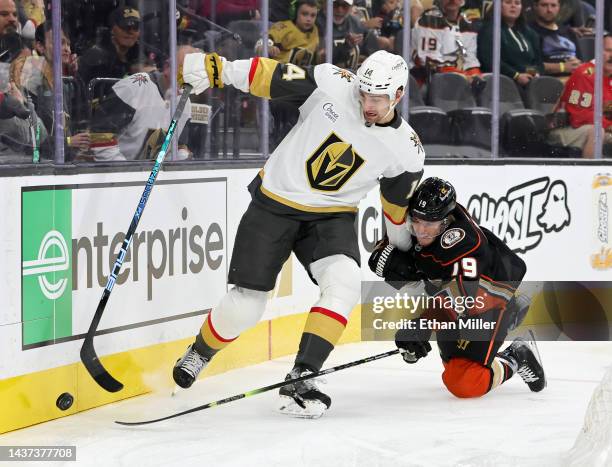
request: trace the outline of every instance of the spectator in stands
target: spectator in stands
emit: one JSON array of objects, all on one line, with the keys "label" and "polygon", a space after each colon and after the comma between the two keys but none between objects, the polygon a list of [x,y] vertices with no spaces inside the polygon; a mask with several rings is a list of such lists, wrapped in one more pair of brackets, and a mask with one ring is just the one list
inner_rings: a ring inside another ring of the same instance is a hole
[{"label": "spectator in stands", "polygon": [[576,44],[571,40],[572,35],[569,26],[560,26],[556,23],[560,9],[560,5],[559,0],[534,0],[533,8],[535,13],[535,21],[529,25],[539,35],[545,74],[555,75],[569,75],[582,63],[576,56]]},{"label": "spectator in stands", "polygon": [[[22,94],[14,83],[11,82],[6,92],[0,94],[1,98],[0,103],[0,156],[23,156],[32,154],[32,143],[30,129],[30,124],[28,120],[29,113],[26,109],[26,102]],[[39,141],[44,142],[47,138],[47,133],[44,126],[40,125]]]},{"label": "spectator in stands", "polygon": [[216,6],[215,10],[212,9],[213,0],[202,0],[198,14],[214,21],[221,26],[227,26],[230,22],[240,20],[259,20],[261,17],[259,9],[259,0],[216,0],[215,4]]},{"label": "spectator in stands", "polygon": [[[560,8],[559,15],[556,21],[559,26],[568,26],[574,34],[578,37],[585,35],[589,35],[593,34],[593,29],[586,27],[584,8],[584,3],[580,0],[560,0]],[[523,6],[525,13],[525,17],[528,22],[533,22],[536,18],[537,14],[534,8],[535,0],[523,0]]]},{"label": "spectator in stands", "polygon": [[[296,6],[295,18],[275,23],[269,28],[268,56],[282,63],[293,63],[299,66],[304,66],[312,64],[319,44],[319,33],[315,24],[318,11],[317,0],[299,0]],[[262,50],[262,39],[257,42],[255,49],[256,54],[260,55]]]},{"label": "spectator in stands", "polygon": [[479,24],[484,18],[486,14],[486,10],[492,5],[490,1],[476,0],[466,0],[462,9],[462,14],[469,20],[474,23]]},{"label": "spectator in stands", "polygon": [[375,30],[378,36],[378,44],[380,48],[392,52],[395,46],[395,38],[398,32],[402,29],[403,23],[403,17],[401,0],[381,0],[376,8],[374,8],[374,19],[380,18],[380,27]]},{"label": "spectator in stands", "polygon": [[[364,27],[359,19],[351,14],[351,10],[353,5],[353,0],[335,0],[333,3],[333,52],[332,63],[340,67],[350,69],[356,69],[358,65],[360,55],[369,55],[378,49],[376,34]],[[321,60],[324,59],[325,51],[322,47],[318,53]]]},{"label": "spectator in stands", "polygon": [[[171,117],[168,102],[163,98],[167,93],[158,73],[154,72],[146,73],[142,72],[125,77],[113,85],[111,90],[100,102],[92,116],[91,127],[91,153],[94,161],[117,161],[150,159],[155,157],[157,150],[162,144]],[[201,51],[185,44],[177,49],[177,65],[181,66],[186,54]],[[179,122],[176,135],[180,135],[187,121],[191,116],[191,108],[188,102]]]},{"label": "spectator in stands", "polygon": [[[48,133],[53,134],[54,111],[53,60],[53,34],[50,22],[37,26],[35,34],[35,55],[19,58],[13,63],[12,74],[14,81],[19,88],[25,90],[31,97],[36,110]],[[68,148],[75,153],[80,150],[89,150],[89,135],[86,131],[78,134],[71,134],[72,125],[71,104],[74,97],[70,86],[64,85],[63,89],[64,105],[64,129]],[[63,76],[76,76],[77,56],[71,52],[70,40],[63,29],[61,33],[62,41],[62,54]]]},{"label": "spectator in stands", "polygon": [[[539,37],[533,30],[526,25],[522,12],[521,0],[502,0],[501,61],[501,73],[513,79],[522,86],[526,86],[533,78],[544,71],[541,55]],[[493,42],[493,8],[489,8],[478,37],[478,56],[483,72],[492,72]]]},{"label": "spectator in stands", "polygon": [[[556,107],[555,111],[564,110],[567,114],[569,121],[569,126],[552,130],[549,136],[551,143],[582,148],[583,157],[591,159],[594,155],[594,142],[595,138],[594,115],[595,64],[590,62],[581,65],[574,71],[567,82],[563,93]],[[612,144],[612,35],[608,34],[604,39],[604,71],[603,89],[604,111],[603,126],[604,144]]]},{"label": "spectator in stands", "polygon": [[80,57],[78,65],[78,73],[86,87],[93,78],[101,77],[116,78],[122,78],[131,72],[130,67],[133,63],[142,62],[140,46],[138,42],[140,35],[140,16],[139,11],[133,8],[126,7],[114,10],[110,15],[109,22],[111,27],[110,36],[105,37],[101,46],[97,45],[89,49]]},{"label": "spectator in stands", "polygon": [[35,31],[37,27],[45,22],[45,5],[43,0],[19,0],[18,2],[23,12],[24,19],[22,27],[21,35],[24,39],[33,40],[35,37]]},{"label": "spectator in stands", "polygon": [[480,63],[477,57],[477,33],[471,22],[466,19],[460,12],[465,0],[440,0],[433,8],[426,11],[417,22],[412,33],[412,44],[414,69],[410,70],[421,84],[427,81],[427,77],[432,73],[441,72],[455,72],[460,73],[470,79],[480,74]]},{"label": "spectator in stands", "polygon": [[[10,63],[21,55],[28,55],[29,51],[24,47],[20,33],[20,25],[18,20],[17,9],[14,0],[0,0],[0,63]],[[8,81],[8,75],[0,78]],[[4,68],[5,73],[8,71]]]},{"label": "spectator in stands", "polygon": [[[272,25],[269,30],[269,38],[268,55],[281,63],[292,63],[299,66],[306,66],[314,63],[314,58],[318,48],[319,42],[318,28],[315,24],[318,11],[318,5],[316,0],[299,0],[294,6],[296,10],[294,20],[287,20],[278,22]],[[294,105],[279,100],[270,102],[270,111],[273,118],[272,139],[272,145],[276,146],[294,126],[299,117],[299,112]],[[257,43],[255,49],[257,55],[261,54],[262,46],[261,38]]]}]

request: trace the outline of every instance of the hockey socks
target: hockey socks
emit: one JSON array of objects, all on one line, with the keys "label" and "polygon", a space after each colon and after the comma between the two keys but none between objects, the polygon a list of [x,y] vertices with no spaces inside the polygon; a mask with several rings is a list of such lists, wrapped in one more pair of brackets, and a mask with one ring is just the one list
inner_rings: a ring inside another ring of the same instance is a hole
[{"label": "hockey socks", "polygon": [[219,335],[212,323],[210,314],[209,314],[196,337],[196,339],[193,347],[198,353],[209,360],[220,350],[236,339],[237,338],[226,339]]},{"label": "hockey socks", "polygon": [[345,317],[325,308],[319,307],[313,307],[309,313],[301,339],[298,352],[295,363],[306,367],[314,371],[320,370],[342,334],[346,326],[347,322]]}]

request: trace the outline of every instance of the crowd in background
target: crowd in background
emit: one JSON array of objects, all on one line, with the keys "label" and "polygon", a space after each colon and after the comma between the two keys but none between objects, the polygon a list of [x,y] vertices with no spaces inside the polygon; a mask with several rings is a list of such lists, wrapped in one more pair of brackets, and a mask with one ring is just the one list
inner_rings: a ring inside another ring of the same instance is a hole
[{"label": "crowd in background", "polygon": [[[66,161],[143,159],[149,157],[156,141],[160,141],[160,132],[139,132],[130,154],[122,154],[121,138],[133,137],[127,129],[142,117],[113,87],[119,80],[138,72],[156,88],[162,104],[169,99],[170,84],[168,8],[164,0],[65,0],[62,4],[61,58],[64,105],[63,121]],[[546,141],[548,145],[574,148],[576,156],[593,157],[593,76],[595,0],[502,0],[501,74],[515,86],[527,109],[532,109],[529,91],[542,76],[552,77],[559,83],[556,98],[546,116]],[[0,161],[12,161],[11,155],[31,155],[36,145],[44,158],[53,159],[55,122],[54,106],[53,35],[51,28],[51,0],[0,0]],[[268,43],[263,41],[260,0],[177,0],[178,55],[197,49],[218,51],[229,59],[246,58],[267,52],[273,59],[304,66],[325,62],[326,2],[318,0],[269,0]],[[492,71],[493,17],[490,0],[411,0],[410,30],[411,103],[431,104],[436,75],[448,73],[462,76],[476,100],[487,85],[487,74]],[[333,2],[333,64],[354,71],[369,54],[381,49],[403,54],[404,13],[402,0],[337,0]],[[612,145],[612,38],[605,38],[604,67],[604,143]],[[278,101],[271,104],[273,146],[288,132],[297,117],[295,110]],[[188,124],[180,139],[183,158],[197,157],[202,150],[200,129]],[[225,102],[224,112],[229,112],[228,104],[237,102],[244,116],[238,120],[240,126],[249,125],[248,107],[255,104],[245,98]],[[609,31],[612,8],[606,5],[605,28]]]}]

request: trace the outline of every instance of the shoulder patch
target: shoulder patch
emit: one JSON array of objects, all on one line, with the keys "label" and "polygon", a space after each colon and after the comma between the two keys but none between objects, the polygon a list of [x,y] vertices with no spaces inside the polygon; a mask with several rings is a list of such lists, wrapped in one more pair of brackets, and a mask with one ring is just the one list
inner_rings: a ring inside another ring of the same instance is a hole
[{"label": "shoulder patch", "polygon": [[350,72],[350,71],[336,67],[334,67],[334,75],[339,75],[340,78],[344,79],[350,83],[355,77],[355,75]]},{"label": "shoulder patch", "polygon": [[441,238],[440,243],[443,248],[448,249],[459,243],[466,235],[464,230],[460,228],[451,228],[444,233]]},{"label": "shoulder patch", "polygon": [[425,153],[425,152],[419,137],[417,133],[413,131],[410,137],[410,139],[413,144],[417,149],[418,154],[422,153],[421,152]]},{"label": "shoulder patch", "polygon": [[137,84],[140,86],[148,83],[149,79],[148,75],[145,73],[139,73],[132,75],[130,78],[132,83]]}]

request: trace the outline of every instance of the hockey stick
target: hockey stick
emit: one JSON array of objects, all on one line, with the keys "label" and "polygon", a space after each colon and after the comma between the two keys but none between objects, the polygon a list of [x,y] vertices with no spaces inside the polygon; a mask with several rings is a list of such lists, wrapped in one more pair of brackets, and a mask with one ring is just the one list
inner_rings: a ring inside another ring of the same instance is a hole
[{"label": "hockey stick", "polygon": [[390,351],[351,362],[333,367],[325,370],[296,378],[287,380],[267,386],[239,394],[213,402],[208,403],[191,409],[161,418],[139,422],[130,422],[114,421],[118,424],[128,426],[137,426],[150,424],[174,418],[191,413],[207,409],[238,400],[263,393],[272,390],[294,383],[326,375],[338,371],[384,358],[399,353],[399,349],[395,349]]},{"label": "hockey stick", "polygon": [[117,392],[123,388],[123,384],[115,379],[102,365],[94,349],[93,340],[101,318],[114,285],[141,217],[175,131],[192,88],[190,84],[185,84],[164,141],[158,153],[152,170],[149,176],[137,207],[105,287],[80,351],[80,358],[87,370],[96,382],[105,390],[111,392]]}]

